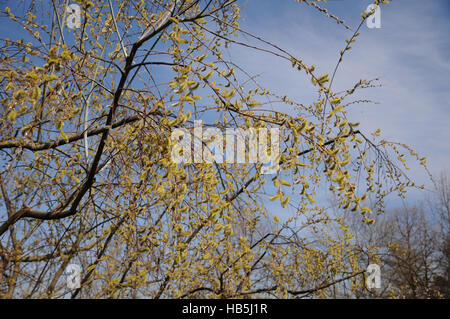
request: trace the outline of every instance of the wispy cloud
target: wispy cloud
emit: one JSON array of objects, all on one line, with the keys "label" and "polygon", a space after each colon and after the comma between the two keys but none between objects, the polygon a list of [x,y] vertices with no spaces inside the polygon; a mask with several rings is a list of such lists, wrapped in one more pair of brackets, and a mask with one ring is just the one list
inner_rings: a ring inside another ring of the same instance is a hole
[{"label": "wispy cloud", "polygon": [[[381,128],[387,138],[396,140],[406,143],[428,158],[431,170],[437,172],[444,168],[449,168],[450,154],[449,102],[450,98],[450,61],[449,56],[450,42],[448,34],[450,24],[447,13],[449,6],[445,1],[432,1],[425,4],[421,0],[393,1],[382,10],[382,29],[369,29],[364,25],[360,37],[350,53],[346,56],[336,79],[335,90],[347,89],[362,77],[367,79],[380,78],[383,87],[365,91],[360,97],[368,98],[381,103],[376,105],[363,105],[355,106],[350,115],[359,121],[364,129],[369,130]],[[336,63],[339,50],[345,46],[344,39],[352,34],[317,12],[292,1],[283,1],[283,4],[276,8],[273,1],[259,0],[250,2],[244,12],[244,28],[260,35],[276,43],[310,64],[318,65],[321,72],[330,72]],[[307,78],[301,74],[290,69],[287,62],[275,59],[265,54],[239,50],[231,50],[231,54],[238,56],[241,63],[254,74],[263,71],[259,79],[263,84],[280,92],[287,93],[305,103],[311,102],[315,96]],[[335,8],[352,27],[360,22],[360,11],[371,1],[357,3],[348,0],[329,3],[330,12]],[[411,175],[420,182],[426,182],[426,174],[413,165]],[[270,12],[278,12],[272,16]]]}]

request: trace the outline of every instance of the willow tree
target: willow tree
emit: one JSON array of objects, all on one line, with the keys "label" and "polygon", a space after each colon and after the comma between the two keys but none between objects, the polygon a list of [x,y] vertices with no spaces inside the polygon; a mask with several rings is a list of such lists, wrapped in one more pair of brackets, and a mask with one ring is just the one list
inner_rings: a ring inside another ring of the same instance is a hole
[{"label": "willow tree", "polygon": [[[151,297],[208,297],[213,298],[319,296],[327,296],[327,288],[350,279],[355,287],[362,284],[364,270],[352,245],[352,236],[342,219],[329,217],[326,207],[320,204],[315,192],[324,187],[337,197],[340,206],[362,214],[361,222],[373,223],[376,215],[365,204],[372,199],[379,213],[383,208],[383,198],[392,191],[404,196],[405,188],[415,185],[401,172],[405,159],[400,151],[419,159],[407,146],[378,139],[379,132],[369,133],[346,120],[353,92],[375,85],[372,81],[361,80],[346,91],[336,94],[332,89],[334,74],[318,74],[313,66],[276,45],[240,28],[240,4],[234,0],[75,1],[81,15],[78,20],[67,1],[20,3],[16,9],[7,8],[1,12],[3,24],[24,27],[25,36],[11,34],[2,40],[0,63],[1,82],[0,137],[1,162],[0,291],[1,297]],[[171,132],[176,128],[191,128],[196,119],[216,128],[279,128],[281,132],[279,171],[272,175],[261,174],[261,164],[201,163],[176,164],[171,159]],[[286,72],[300,72],[312,81],[311,89],[318,93],[318,100],[309,105],[259,85],[236,61],[229,61],[222,54],[223,49],[234,46],[265,52],[267,59],[286,60]],[[338,58],[338,66],[359,35],[358,30],[371,13],[363,13],[361,23],[356,31],[312,1],[296,1],[324,14],[351,34]],[[81,265],[81,288],[68,289],[65,269],[71,264]],[[264,208],[270,200],[295,210],[295,215],[280,220],[278,213]],[[327,222],[342,225],[342,240],[334,240],[321,230]],[[274,103],[289,105],[293,112],[283,113],[270,106]],[[239,34],[253,40],[251,44],[240,39]],[[310,229],[322,236],[309,237]]]}]

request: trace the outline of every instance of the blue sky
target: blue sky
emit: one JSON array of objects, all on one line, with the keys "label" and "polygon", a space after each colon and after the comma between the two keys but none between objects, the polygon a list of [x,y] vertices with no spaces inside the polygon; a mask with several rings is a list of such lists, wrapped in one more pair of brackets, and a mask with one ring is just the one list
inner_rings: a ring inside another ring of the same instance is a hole
[{"label": "blue sky", "polygon": [[[450,0],[395,0],[381,9],[381,29],[370,29],[363,25],[361,35],[353,46],[353,50],[346,54],[334,83],[334,91],[351,88],[360,78],[370,79],[379,78],[383,87],[363,91],[358,97],[375,101],[380,103],[355,105],[350,112],[350,120],[361,122],[361,129],[369,133],[380,127],[384,138],[405,143],[427,158],[431,171],[436,174],[445,169],[449,169],[450,153],[450,129],[448,125],[448,115],[450,96],[450,41],[448,35],[450,28]],[[315,64],[319,74],[331,73],[338,59],[338,52],[345,47],[345,39],[354,34],[316,10],[293,0],[241,0],[242,10],[241,28],[274,43],[300,58],[308,65]],[[290,63],[266,54],[233,46],[224,53],[252,74],[257,75],[260,83],[281,95],[286,94],[307,105],[316,100],[316,93],[308,78],[302,73],[291,68]],[[354,30],[360,22],[360,14],[373,1],[369,0],[331,0],[320,5],[344,20]],[[411,165],[410,175],[419,182],[431,186],[426,174],[418,165]],[[10,24],[0,26],[2,36],[21,36],[23,32],[16,26],[13,32]],[[12,9],[17,6],[12,0],[0,4],[2,8],[8,4]],[[250,40],[243,34],[240,40]],[[418,198],[418,193],[413,191],[412,196]]]},{"label": "blue sky", "polygon": [[[447,34],[450,30],[450,0],[395,0],[381,9],[381,29],[370,29],[364,24],[360,36],[350,52],[346,55],[335,80],[334,91],[351,88],[360,78],[370,79],[379,78],[382,87],[363,91],[360,96],[380,103],[355,105],[350,112],[350,119],[361,122],[360,128],[368,133],[380,127],[384,138],[405,143],[427,158],[430,170],[436,174],[445,169],[449,169],[450,151],[449,107],[450,95],[450,38]],[[285,49],[307,63],[316,65],[321,73],[331,73],[338,59],[339,51],[345,47],[345,39],[354,34],[312,8],[292,0],[248,0],[242,12],[241,28],[265,38]],[[306,104],[317,98],[309,81],[304,75],[290,68],[287,62],[256,51],[235,49],[230,51],[230,55],[253,74],[259,74],[258,81],[265,86],[287,94]],[[354,30],[361,21],[360,14],[373,1],[367,0],[334,0],[321,5],[344,20]],[[416,165],[412,165],[409,174],[419,182],[432,187],[423,169]],[[412,192],[413,199],[419,193]]]}]

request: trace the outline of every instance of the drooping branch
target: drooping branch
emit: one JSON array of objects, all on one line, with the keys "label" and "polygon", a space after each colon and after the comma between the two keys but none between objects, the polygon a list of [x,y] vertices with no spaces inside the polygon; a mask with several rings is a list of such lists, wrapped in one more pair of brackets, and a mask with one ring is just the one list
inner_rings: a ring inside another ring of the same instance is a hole
[{"label": "drooping branch", "polygon": [[[34,152],[52,149],[72,143],[84,138],[84,132],[80,132],[82,133],[72,135],[65,139],[61,138],[55,141],[51,142],[31,142],[15,140],[15,141],[0,142],[0,149],[17,148],[21,148],[29,150]],[[124,125],[132,123],[138,121],[142,116],[135,115],[116,122],[111,125],[112,129],[120,127]],[[105,126],[104,127],[93,129],[87,131],[87,136],[89,137],[101,134],[105,132],[109,128]]]},{"label": "drooping branch", "polygon": [[[319,291],[333,286],[339,283],[353,278],[363,274],[365,273],[365,269],[360,271],[352,274],[334,281],[326,283],[324,283],[317,287],[309,289],[296,291],[294,290],[287,290],[287,292],[291,295],[295,296],[314,293]],[[268,293],[274,291],[280,287],[276,284],[275,286],[264,288],[257,289],[252,291],[242,292],[238,295],[243,296],[247,296],[254,295],[260,293]]]}]

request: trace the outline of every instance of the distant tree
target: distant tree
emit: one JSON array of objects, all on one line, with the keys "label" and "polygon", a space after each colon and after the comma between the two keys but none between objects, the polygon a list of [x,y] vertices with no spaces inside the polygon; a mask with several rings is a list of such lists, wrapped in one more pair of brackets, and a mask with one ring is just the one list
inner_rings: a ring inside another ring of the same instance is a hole
[{"label": "distant tree", "polygon": [[438,293],[433,287],[433,278],[439,269],[437,252],[438,248],[438,236],[431,226],[425,215],[425,210],[415,207],[397,211],[388,221],[386,226],[390,226],[387,247],[387,252],[380,257],[389,270],[386,275],[389,281],[394,285],[398,292],[394,292],[395,296],[405,298],[428,298],[439,297]]},{"label": "distant tree", "polygon": [[436,183],[435,196],[432,196],[428,203],[434,212],[439,222],[440,234],[438,239],[439,243],[439,252],[440,256],[439,261],[439,266],[440,272],[434,276],[434,281],[435,287],[443,297],[450,298],[450,179],[446,171],[443,171],[440,175]]},{"label": "distant tree", "polygon": [[[355,253],[359,253],[361,257],[359,261],[362,267],[371,263],[380,264],[382,276],[382,288],[369,290],[362,285],[359,289],[349,290],[344,284],[337,288],[336,297],[379,298],[449,298],[449,260],[448,205],[449,192],[447,175],[442,174],[437,183],[432,196],[420,201],[414,206],[406,204],[405,208],[394,210],[388,210],[383,215],[379,216],[373,225],[367,225],[360,222],[361,217],[349,211],[336,210],[334,214],[343,218],[350,232],[354,236],[353,245]],[[337,229],[331,229],[336,239],[338,233]]]}]

